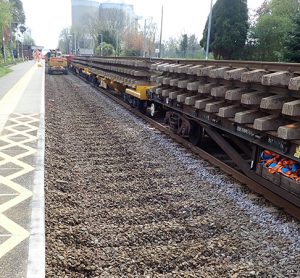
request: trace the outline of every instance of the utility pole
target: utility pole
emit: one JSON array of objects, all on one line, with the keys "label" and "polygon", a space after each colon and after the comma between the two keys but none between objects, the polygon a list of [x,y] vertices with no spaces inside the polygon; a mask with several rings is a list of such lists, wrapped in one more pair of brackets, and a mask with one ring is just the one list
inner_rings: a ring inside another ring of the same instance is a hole
[{"label": "utility pole", "polygon": [[158,58],[162,57],[161,56],[162,44],[162,38],[163,22],[163,6],[162,4],[161,13],[161,23],[160,36],[159,49]]},{"label": "utility pole", "polygon": [[212,12],[212,8],[213,0],[211,0],[210,11],[209,17],[209,21],[207,35],[207,40],[206,49],[205,60],[208,60],[209,50],[210,40],[211,28]]}]

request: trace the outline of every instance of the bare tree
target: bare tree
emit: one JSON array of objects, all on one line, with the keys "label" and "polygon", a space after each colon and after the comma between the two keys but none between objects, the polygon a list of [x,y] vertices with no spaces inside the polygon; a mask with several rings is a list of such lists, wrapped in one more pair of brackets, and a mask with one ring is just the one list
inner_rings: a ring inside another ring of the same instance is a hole
[{"label": "bare tree", "polygon": [[118,32],[122,33],[130,23],[128,19],[130,19],[128,17],[123,10],[114,8],[104,9],[100,8],[99,13],[99,24],[102,30],[107,30],[113,33],[117,33]]},{"label": "bare tree", "polygon": [[153,18],[149,18],[145,20],[144,31],[144,56],[154,56],[155,50],[155,42],[157,30],[157,26],[155,22],[154,23]]},{"label": "bare tree", "polygon": [[66,54],[69,53],[71,41],[71,37],[70,28],[64,28],[60,33],[59,38],[58,47],[62,52]]},{"label": "bare tree", "polygon": [[97,46],[98,38],[100,33],[102,33],[104,29],[103,29],[98,16],[93,16],[95,17],[91,17],[87,18],[87,20],[85,26],[84,26],[89,35],[91,36],[94,41],[96,46]]},{"label": "bare tree", "polygon": [[124,34],[123,39],[123,54],[126,56],[140,56],[143,50],[144,43],[143,42],[143,33],[136,30],[129,30]]}]

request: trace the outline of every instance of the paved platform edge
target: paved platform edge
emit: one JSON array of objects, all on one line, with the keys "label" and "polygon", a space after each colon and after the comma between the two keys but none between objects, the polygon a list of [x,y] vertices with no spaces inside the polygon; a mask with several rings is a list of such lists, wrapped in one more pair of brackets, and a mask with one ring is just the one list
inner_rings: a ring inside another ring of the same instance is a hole
[{"label": "paved platform edge", "polygon": [[[38,149],[40,153],[37,159],[37,168],[34,176],[33,195],[31,207],[32,208],[31,221],[31,226],[29,242],[29,248],[27,270],[27,278],[38,278],[45,277],[45,214],[44,209],[45,205],[44,200],[44,167],[45,145],[45,74],[44,72],[42,83],[40,121],[38,133]],[[45,68],[43,65],[43,71]]]}]

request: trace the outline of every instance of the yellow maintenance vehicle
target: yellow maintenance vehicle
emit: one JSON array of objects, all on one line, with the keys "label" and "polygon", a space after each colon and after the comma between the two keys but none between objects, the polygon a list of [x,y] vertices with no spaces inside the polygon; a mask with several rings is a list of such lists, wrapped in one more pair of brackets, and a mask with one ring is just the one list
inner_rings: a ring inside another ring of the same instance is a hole
[{"label": "yellow maintenance vehicle", "polygon": [[68,74],[68,65],[67,58],[62,56],[62,54],[60,51],[56,50],[50,50],[46,55],[46,63],[48,66],[48,74],[52,74],[54,72],[61,72],[64,74]]}]

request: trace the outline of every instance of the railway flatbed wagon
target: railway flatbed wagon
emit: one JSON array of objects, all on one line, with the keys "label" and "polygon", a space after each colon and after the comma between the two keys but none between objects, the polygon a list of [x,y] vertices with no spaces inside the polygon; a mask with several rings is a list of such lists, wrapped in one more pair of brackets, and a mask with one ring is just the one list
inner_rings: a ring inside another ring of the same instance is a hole
[{"label": "railway flatbed wagon", "polygon": [[[248,179],[246,183],[254,190],[265,196],[278,206],[283,207],[292,214],[300,218],[300,101],[299,93],[300,87],[300,64],[262,63],[246,61],[216,61],[130,58],[90,57],[75,57],[71,67],[74,72],[93,84],[115,95],[151,118],[163,123],[176,135],[189,140],[192,144],[205,150],[212,149],[211,156],[218,156],[217,150],[223,153],[235,171],[243,174]],[[209,147],[212,141],[215,147]]]}]

